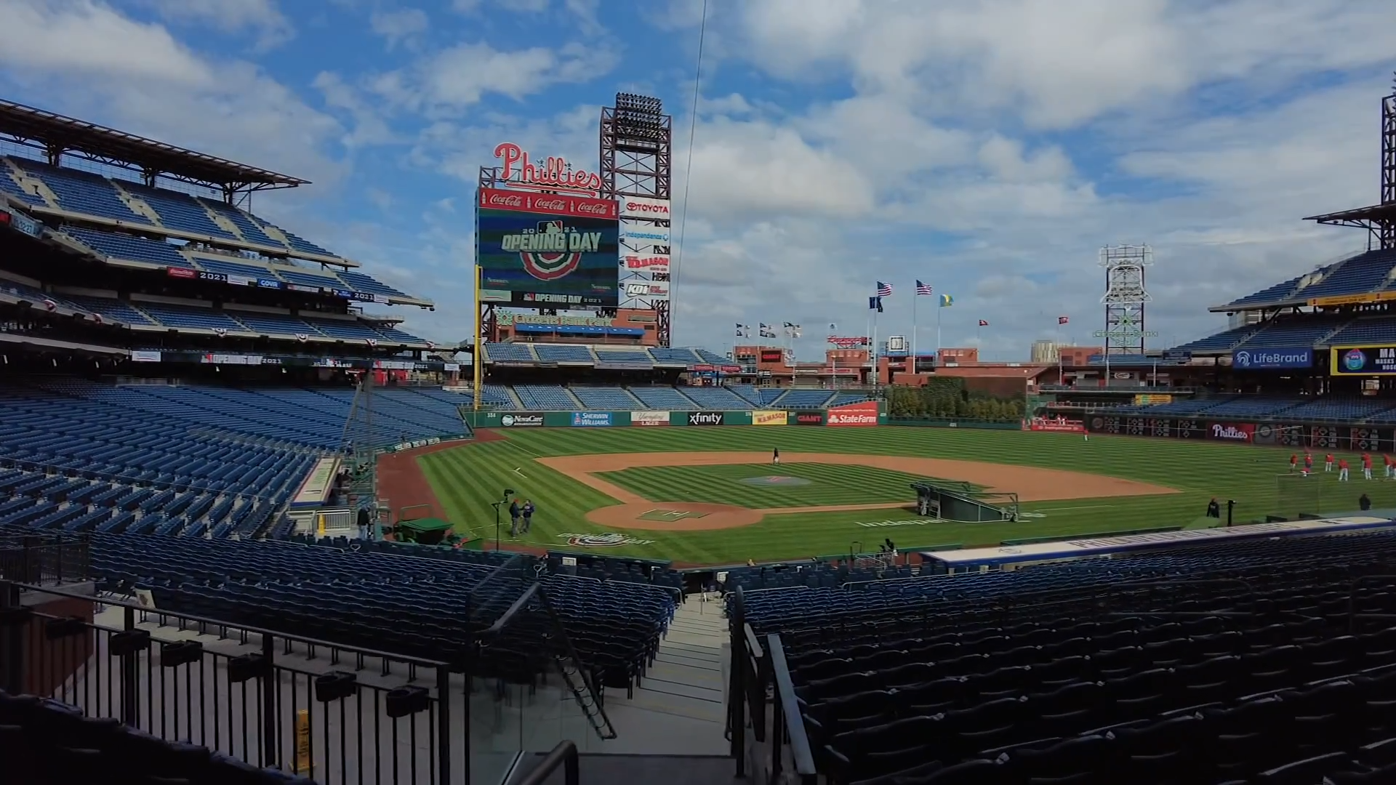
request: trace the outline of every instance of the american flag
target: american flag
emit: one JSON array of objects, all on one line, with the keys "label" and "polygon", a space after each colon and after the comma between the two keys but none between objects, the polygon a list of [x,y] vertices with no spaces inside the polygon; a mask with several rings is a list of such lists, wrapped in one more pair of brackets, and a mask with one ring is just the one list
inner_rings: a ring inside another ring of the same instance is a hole
[{"label": "american flag", "polygon": [[1058,325],[1065,325],[1069,323],[1069,316],[1058,316]]},{"label": "american flag", "polygon": [[876,282],[877,290],[876,297],[891,297],[893,290],[891,285],[880,281]]},{"label": "american flag", "polygon": [[933,294],[932,286],[924,283],[917,279],[916,284],[916,289],[915,294],[918,296],[929,296]]},{"label": "american flag", "polygon": [[981,327],[989,326],[989,322],[986,320],[981,319],[979,320],[978,321],[978,326]]}]

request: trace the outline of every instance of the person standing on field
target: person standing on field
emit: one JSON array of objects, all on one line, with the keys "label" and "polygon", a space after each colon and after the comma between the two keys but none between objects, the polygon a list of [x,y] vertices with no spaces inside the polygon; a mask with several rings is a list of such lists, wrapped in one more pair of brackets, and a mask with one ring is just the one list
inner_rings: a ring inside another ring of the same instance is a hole
[{"label": "person standing on field", "polygon": [[1338,480],[1344,482],[1349,481],[1349,465],[1347,460],[1344,458],[1339,460],[1339,475]]},{"label": "person standing on field", "polygon": [[1334,457],[1332,453],[1327,453],[1325,456],[1325,472],[1332,472],[1334,468]]},{"label": "person standing on field", "polygon": [[780,457],[779,448],[773,448],[772,463],[774,465],[780,465]]}]

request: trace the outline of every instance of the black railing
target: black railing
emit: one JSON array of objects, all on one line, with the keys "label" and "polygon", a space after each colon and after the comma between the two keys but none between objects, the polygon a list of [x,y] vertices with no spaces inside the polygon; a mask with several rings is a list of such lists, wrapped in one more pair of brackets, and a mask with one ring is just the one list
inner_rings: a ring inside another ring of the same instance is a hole
[{"label": "black railing", "polygon": [[749,769],[759,769],[751,773],[761,782],[766,781],[760,768],[765,766],[765,747],[769,737],[767,733],[767,697],[771,684],[770,661],[761,641],[745,618],[744,589],[738,587],[728,596],[732,598],[728,609],[731,664],[729,669],[727,726],[726,731],[730,746],[730,752],[736,763],[736,777],[747,777]]},{"label": "black railing", "polygon": [[580,785],[580,767],[579,754],[576,746],[571,740],[564,740],[557,745],[541,762],[520,781],[517,785],[543,785],[551,774],[561,766],[564,770],[564,785]]},{"label": "black railing", "polygon": [[90,572],[90,538],[86,535],[0,535],[0,580],[39,586],[52,586],[88,580]]},{"label": "black railing", "polygon": [[447,664],[235,625],[182,613],[173,613],[54,589],[0,582],[0,690],[50,697],[80,708],[89,717],[114,718],[165,740],[194,743],[259,766],[298,772],[324,783],[369,783],[453,785],[470,781],[470,710],[465,678],[453,679]]},{"label": "black railing", "polygon": [[774,691],[769,732],[766,737],[771,740],[771,763],[770,782],[790,781],[782,779],[787,753],[796,778],[804,785],[814,785],[819,780],[804,721],[795,693],[782,642],[778,634],[770,634],[766,639]]}]

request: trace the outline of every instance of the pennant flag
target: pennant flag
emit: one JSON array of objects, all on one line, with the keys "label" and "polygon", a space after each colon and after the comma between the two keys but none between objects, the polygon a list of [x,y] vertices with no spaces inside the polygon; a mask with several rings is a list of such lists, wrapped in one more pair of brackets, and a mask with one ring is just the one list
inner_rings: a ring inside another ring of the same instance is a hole
[{"label": "pennant flag", "polygon": [[43,299],[43,304],[46,310],[50,312],[54,311],[58,307],[56,302],[50,299]]},{"label": "pennant flag", "polygon": [[884,297],[888,297],[892,295],[893,290],[891,285],[880,281],[876,283],[877,289],[877,295],[879,298]]},{"label": "pennant flag", "polygon": [[879,308],[879,297],[873,296],[868,298],[868,306],[870,310],[874,310]]},{"label": "pennant flag", "polygon": [[831,322],[829,325],[829,329],[830,331],[834,331],[838,328],[837,327],[836,323]]},{"label": "pennant flag", "polygon": [[939,300],[939,307],[948,307],[953,305],[953,297],[948,294],[941,294]]},{"label": "pennant flag", "polygon": [[916,290],[915,294],[918,296],[929,296],[933,294],[932,286],[926,284],[919,280],[916,280]]},{"label": "pennant flag", "polygon": [[986,320],[981,319],[979,320],[978,321],[978,326],[981,327],[989,326],[989,322]]},{"label": "pennant flag", "polygon": [[1069,317],[1065,316],[1058,316],[1058,325],[1065,325],[1069,323]]}]

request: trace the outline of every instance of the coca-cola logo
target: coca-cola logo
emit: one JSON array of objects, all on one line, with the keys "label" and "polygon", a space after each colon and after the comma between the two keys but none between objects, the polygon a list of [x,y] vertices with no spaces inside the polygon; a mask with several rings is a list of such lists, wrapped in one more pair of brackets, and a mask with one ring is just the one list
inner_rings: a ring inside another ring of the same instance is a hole
[{"label": "coca-cola logo", "polygon": [[511,207],[523,207],[524,203],[523,198],[518,195],[511,195],[507,196],[498,194],[491,194],[488,199],[488,206]]},{"label": "coca-cola logo", "polygon": [[1213,438],[1225,440],[1250,441],[1251,434],[1248,430],[1244,430],[1231,425],[1213,424],[1212,429]]},{"label": "coca-cola logo", "polygon": [[603,203],[584,203],[576,205],[576,212],[582,214],[591,214],[605,216],[610,215],[610,205]]},{"label": "coca-cola logo", "polygon": [[566,212],[569,205],[568,201],[564,199],[559,198],[557,199],[539,199],[534,202],[534,208],[543,211],[551,211]]}]

